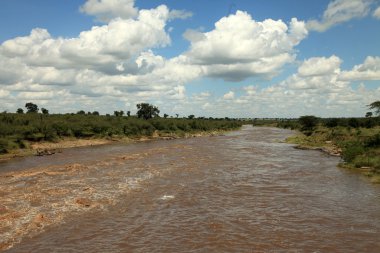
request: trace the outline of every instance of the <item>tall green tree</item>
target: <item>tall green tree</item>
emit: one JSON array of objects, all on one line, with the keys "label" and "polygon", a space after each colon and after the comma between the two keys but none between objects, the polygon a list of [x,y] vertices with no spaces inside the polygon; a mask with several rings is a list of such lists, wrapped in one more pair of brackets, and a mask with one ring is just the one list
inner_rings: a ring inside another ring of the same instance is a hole
[{"label": "tall green tree", "polygon": [[25,106],[27,110],[27,113],[37,113],[38,111],[39,110],[37,105],[31,102],[27,103],[26,102]]},{"label": "tall green tree", "polygon": [[299,119],[299,123],[300,123],[302,127],[301,129],[304,131],[312,131],[317,126],[318,122],[318,118],[314,116],[310,115],[305,115],[307,116],[301,116]]},{"label": "tall green tree", "polygon": [[380,115],[380,100],[378,101],[376,101],[372,103],[369,105],[368,104],[369,109],[374,110],[375,110],[375,112],[379,117]]},{"label": "tall green tree", "polygon": [[118,117],[122,117],[124,115],[124,111],[120,110],[122,111],[114,111],[114,116]]},{"label": "tall green tree", "polygon": [[138,109],[137,114],[138,118],[142,118],[146,120],[154,117],[158,117],[160,112],[158,108],[155,106],[151,105],[148,103],[141,103],[136,105],[137,109]]}]

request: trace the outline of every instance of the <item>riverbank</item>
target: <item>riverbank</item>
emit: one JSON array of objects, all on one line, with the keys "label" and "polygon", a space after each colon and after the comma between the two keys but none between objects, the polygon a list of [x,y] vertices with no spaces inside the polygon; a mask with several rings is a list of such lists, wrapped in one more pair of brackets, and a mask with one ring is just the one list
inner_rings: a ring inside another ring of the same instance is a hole
[{"label": "riverbank", "polygon": [[308,132],[308,135],[298,131],[296,135],[288,138],[285,142],[292,144],[296,144],[295,148],[302,149],[319,150],[330,155],[342,157],[342,161],[339,165],[339,167],[359,172],[369,178],[372,183],[380,183],[380,149],[377,144],[380,134],[380,128],[357,128],[355,129],[339,127],[329,128],[319,126],[311,132]]},{"label": "riverbank", "polygon": [[40,155],[49,155],[59,151],[59,149],[73,147],[106,144],[115,141],[123,141],[127,142],[139,140],[147,140],[157,138],[169,139],[201,134],[205,132],[222,131],[237,129],[247,122],[235,119],[194,118],[192,115],[187,118],[167,118],[155,117],[148,120],[134,116],[120,116],[84,114],[47,114],[49,115],[34,113],[21,114],[9,113],[0,113],[0,154],[2,154],[2,159],[8,159],[14,157],[29,155],[34,152]]},{"label": "riverbank", "polygon": [[48,155],[54,155],[55,153],[59,153],[66,149],[72,148],[93,146],[106,145],[114,143],[123,143],[127,144],[141,142],[156,140],[169,140],[183,138],[190,138],[212,136],[219,136],[224,134],[229,131],[234,131],[232,130],[223,130],[205,131],[187,132],[189,133],[181,132],[161,132],[156,130],[151,136],[146,135],[144,136],[129,137],[123,136],[116,136],[105,138],[92,138],[88,139],[68,138],[57,139],[53,141],[29,142],[25,143],[28,148],[20,149],[15,149],[6,154],[0,154],[0,162],[3,161],[19,157],[23,157],[37,155],[41,156]]},{"label": "riverbank", "polygon": [[330,140],[324,140],[323,136],[321,136],[315,135],[311,137],[306,135],[301,132],[297,132],[297,134],[293,136],[286,139],[286,142],[290,144],[296,144],[295,148],[305,150],[318,150],[323,152],[329,155],[334,156],[341,157],[342,155],[342,149],[337,145]]}]

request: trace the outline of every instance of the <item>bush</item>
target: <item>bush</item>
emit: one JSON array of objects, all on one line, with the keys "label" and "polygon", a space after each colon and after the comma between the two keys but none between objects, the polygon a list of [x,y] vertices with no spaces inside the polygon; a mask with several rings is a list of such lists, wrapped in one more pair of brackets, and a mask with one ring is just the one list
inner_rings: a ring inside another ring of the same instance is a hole
[{"label": "bush", "polygon": [[359,120],[355,118],[350,118],[348,121],[348,126],[349,126],[353,128],[358,128],[360,125]]},{"label": "bush", "polygon": [[324,124],[326,127],[331,128],[336,127],[338,126],[340,122],[338,118],[329,118],[331,119],[327,119]]},{"label": "bush", "polygon": [[72,133],[68,126],[65,122],[57,122],[52,124],[52,127],[56,133],[59,137],[70,136],[72,135]]},{"label": "bush", "polygon": [[318,119],[317,117],[308,115],[309,116],[302,116],[299,118],[299,122],[301,125],[301,130],[304,131],[310,131],[314,130],[318,123]]},{"label": "bush", "polygon": [[367,128],[372,128],[376,126],[376,123],[374,119],[370,118],[369,118],[365,120],[363,126]]},{"label": "bush", "polygon": [[342,153],[342,157],[344,161],[348,162],[352,162],[357,156],[362,155],[365,151],[363,144],[357,141],[352,141],[350,142],[346,142],[343,147]]},{"label": "bush", "polygon": [[380,156],[379,156],[375,154],[369,154],[367,153],[356,157],[353,161],[354,164],[356,168],[367,167],[371,167],[375,169],[380,169]]},{"label": "bush", "polygon": [[0,154],[4,154],[8,153],[8,149],[7,151],[8,145],[8,141],[5,139],[0,139]]},{"label": "bush", "polygon": [[374,148],[379,147],[380,147],[380,134],[377,134],[371,137],[365,142],[365,146],[368,147]]}]

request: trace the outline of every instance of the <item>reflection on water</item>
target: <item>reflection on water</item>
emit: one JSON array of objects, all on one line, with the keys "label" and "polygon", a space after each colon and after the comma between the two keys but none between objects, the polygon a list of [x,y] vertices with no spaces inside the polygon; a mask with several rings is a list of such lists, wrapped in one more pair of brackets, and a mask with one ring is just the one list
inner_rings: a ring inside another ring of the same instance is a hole
[{"label": "reflection on water", "polygon": [[55,156],[21,159],[0,165],[0,246],[4,249],[16,243],[8,252],[63,252],[290,252],[380,252],[380,187],[368,183],[359,176],[336,168],[339,158],[329,157],[319,152],[294,149],[280,141],[292,133],[287,130],[268,128],[254,128],[246,126],[240,131],[231,133],[226,136],[167,141],[156,141],[125,146],[117,145],[69,150]]}]

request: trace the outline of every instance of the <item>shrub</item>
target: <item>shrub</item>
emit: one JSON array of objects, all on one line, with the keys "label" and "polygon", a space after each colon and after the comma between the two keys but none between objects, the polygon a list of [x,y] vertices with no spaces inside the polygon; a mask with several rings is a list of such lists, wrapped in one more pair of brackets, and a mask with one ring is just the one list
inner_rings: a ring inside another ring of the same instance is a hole
[{"label": "shrub", "polygon": [[358,128],[360,125],[359,120],[355,118],[350,118],[348,121],[348,126],[349,126],[353,128]]},{"label": "shrub", "polygon": [[299,122],[301,125],[301,130],[304,131],[310,131],[314,130],[318,123],[318,119],[317,117],[308,115],[309,116],[302,116],[299,118]]},{"label": "shrub", "polygon": [[330,128],[337,127],[339,124],[340,123],[338,118],[329,118],[331,119],[327,119],[324,124],[325,124],[326,127]]},{"label": "shrub", "polygon": [[380,133],[378,134],[377,134],[371,137],[365,142],[365,146],[368,147],[374,148],[375,147],[380,147]]},{"label": "shrub", "polygon": [[352,162],[357,156],[362,155],[365,151],[363,144],[357,141],[349,141],[351,142],[346,142],[343,147],[342,158],[347,162]]},{"label": "shrub", "polygon": [[380,169],[380,158],[378,155],[374,154],[367,153],[356,157],[353,161],[354,164],[356,168],[365,167],[371,167],[376,169]]},{"label": "shrub", "polygon": [[8,149],[7,151],[8,145],[8,141],[5,139],[0,139],[0,154],[4,154],[8,153]]}]

